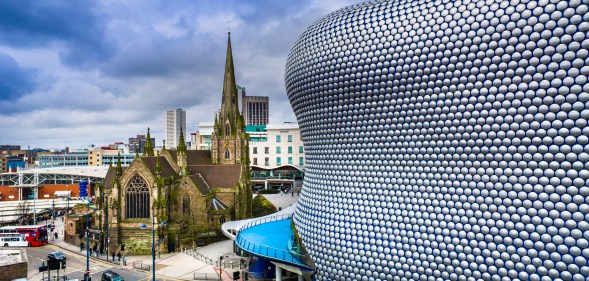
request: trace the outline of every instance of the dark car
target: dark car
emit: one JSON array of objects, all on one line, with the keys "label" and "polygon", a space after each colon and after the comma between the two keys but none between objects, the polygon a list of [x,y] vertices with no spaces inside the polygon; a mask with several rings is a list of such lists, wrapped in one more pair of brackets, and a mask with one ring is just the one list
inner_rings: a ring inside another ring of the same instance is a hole
[{"label": "dark car", "polygon": [[56,251],[48,253],[47,258],[47,262],[49,269],[59,269],[59,268],[61,264],[61,269],[65,269],[66,267],[66,257],[63,253],[58,251]]},{"label": "dark car", "polygon": [[124,278],[122,277],[117,273],[113,271],[109,270],[106,271],[102,273],[101,281],[124,281]]}]

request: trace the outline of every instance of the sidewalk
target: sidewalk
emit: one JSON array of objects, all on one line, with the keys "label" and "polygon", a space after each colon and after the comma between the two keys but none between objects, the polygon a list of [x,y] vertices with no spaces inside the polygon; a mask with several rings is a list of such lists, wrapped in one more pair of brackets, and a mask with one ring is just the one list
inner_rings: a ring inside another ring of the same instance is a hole
[{"label": "sidewalk", "polygon": [[[164,277],[175,278],[185,280],[194,280],[195,274],[208,275],[214,275],[218,276],[218,269],[210,265],[184,253],[168,253],[156,256],[156,275]],[[97,258],[94,254],[90,257],[90,261],[108,263],[121,269],[140,271],[144,271],[133,267],[133,262],[151,266],[152,264],[152,255],[147,255],[127,256],[127,264],[123,266],[123,260],[119,263],[115,256],[116,262],[112,262],[112,256],[100,255]],[[84,256],[86,255],[86,250],[80,250],[79,246],[72,245],[65,242],[63,232],[63,223],[59,217],[55,222],[58,235],[58,239],[54,239],[52,235],[48,242],[66,251]],[[219,255],[215,253],[219,252],[223,254],[231,252],[231,241],[223,241],[223,247],[215,243],[200,249],[211,247],[207,254],[214,254],[211,258]]]}]

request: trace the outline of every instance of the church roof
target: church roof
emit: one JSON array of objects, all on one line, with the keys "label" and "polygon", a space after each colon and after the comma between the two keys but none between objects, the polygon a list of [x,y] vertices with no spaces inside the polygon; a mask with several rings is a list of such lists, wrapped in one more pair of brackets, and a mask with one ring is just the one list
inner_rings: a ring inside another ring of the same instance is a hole
[{"label": "church roof", "polygon": [[[171,176],[176,175],[176,173],[172,166],[169,163],[163,156],[159,156],[160,160],[159,158],[161,169],[161,174],[163,177],[167,177]],[[140,157],[140,158],[144,163],[151,173],[155,175],[156,173],[156,158],[158,158],[158,156],[155,156],[151,157]]]},{"label": "church roof", "polygon": [[208,185],[212,188],[232,188],[236,186],[239,182],[241,173],[241,164],[235,165],[194,165],[188,167],[191,174],[201,174],[204,179]]},{"label": "church roof", "polygon": [[[106,175],[103,182],[105,187],[105,189],[112,189],[113,187],[113,181],[116,177],[116,170],[117,170],[115,166],[110,166],[112,167],[109,167]],[[123,172],[124,174],[128,167],[122,167]]]},{"label": "church roof", "polygon": [[211,151],[207,150],[188,150],[187,153],[187,164],[188,166],[195,165],[208,165],[212,164]]},{"label": "church roof", "polygon": [[[207,150],[188,150],[186,151],[187,155],[187,164],[188,166],[195,165],[209,165],[212,163],[211,156],[211,151]],[[168,150],[173,159],[173,160],[177,162],[177,151],[175,150]]]},{"label": "church roof", "polygon": [[201,174],[196,174],[189,176],[189,177],[196,186],[200,192],[201,194],[206,195],[210,194],[212,192],[209,186],[202,176]]}]

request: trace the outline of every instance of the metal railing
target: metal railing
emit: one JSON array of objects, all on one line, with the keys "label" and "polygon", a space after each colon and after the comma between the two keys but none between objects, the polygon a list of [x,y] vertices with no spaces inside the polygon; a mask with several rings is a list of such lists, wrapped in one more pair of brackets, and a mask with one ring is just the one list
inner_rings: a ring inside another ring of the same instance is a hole
[{"label": "metal railing", "polygon": [[[306,260],[307,256],[303,254],[298,253],[294,253],[288,250],[279,249],[249,241],[241,236],[241,232],[244,230],[260,224],[282,220],[291,218],[293,214],[286,214],[282,215],[267,217],[244,224],[240,229],[238,234],[235,240],[240,247],[245,250],[259,255],[263,255],[267,257],[289,262],[295,264],[304,264],[301,260]],[[291,241],[285,241],[285,243],[289,243]]]},{"label": "metal railing", "polygon": [[198,252],[197,253],[197,249],[191,248],[190,249],[186,248],[185,250],[185,254],[189,255],[195,258],[196,259],[206,263],[210,265],[215,265],[215,261],[212,259],[203,255]]},{"label": "metal railing", "polygon": [[249,222],[241,226],[238,232],[238,236],[239,236],[239,232],[257,225],[269,222],[273,222],[275,221],[289,219],[291,218],[293,214],[289,212],[289,214],[278,215],[274,216],[268,216],[255,220]]},{"label": "metal railing", "polygon": [[193,257],[198,260],[204,262],[209,265],[216,267],[228,268],[233,269],[237,269],[235,268],[241,269],[247,265],[243,262],[245,259],[241,257],[236,257],[240,260],[233,259],[220,261],[219,259],[215,260],[205,256],[198,252],[198,248],[186,248],[183,253]]}]

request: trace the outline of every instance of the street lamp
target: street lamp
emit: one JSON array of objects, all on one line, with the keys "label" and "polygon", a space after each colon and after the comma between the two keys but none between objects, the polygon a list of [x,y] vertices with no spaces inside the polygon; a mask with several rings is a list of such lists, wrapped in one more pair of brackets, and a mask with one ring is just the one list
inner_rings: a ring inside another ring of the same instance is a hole
[{"label": "street lamp", "polygon": [[69,214],[69,205],[70,195],[71,197],[70,192],[70,190],[69,185],[66,185],[66,186],[68,189],[67,199],[67,203],[66,214]]},{"label": "street lamp", "polygon": [[55,193],[52,198],[52,214],[53,224],[55,224],[55,201],[54,203],[55,197]]},{"label": "street lamp", "polygon": [[90,200],[88,196],[87,201],[87,205],[86,224],[86,268],[85,281],[89,280],[90,276],[89,261],[89,248],[90,250],[89,243],[89,214]]},{"label": "street lamp", "polygon": [[106,201],[105,204],[105,223],[104,227],[105,231],[105,236],[106,254],[106,258],[108,261],[109,251],[109,228],[108,230],[109,224],[109,218],[108,213],[109,209],[108,204],[110,192],[103,192],[102,194],[103,202]]},{"label": "street lamp", "polygon": [[[155,276],[155,263],[156,265],[155,258],[155,245],[156,247],[155,240],[155,226],[156,228],[155,221],[155,216],[152,216],[152,245],[151,249],[152,255],[152,280],[156,281]],[[142,229],[147,229],[147,225],[145,224],[141,224],[139,227]],[[167,222],[163,221],[157,226],[164,226],[167,224],[165,223]]]}]

